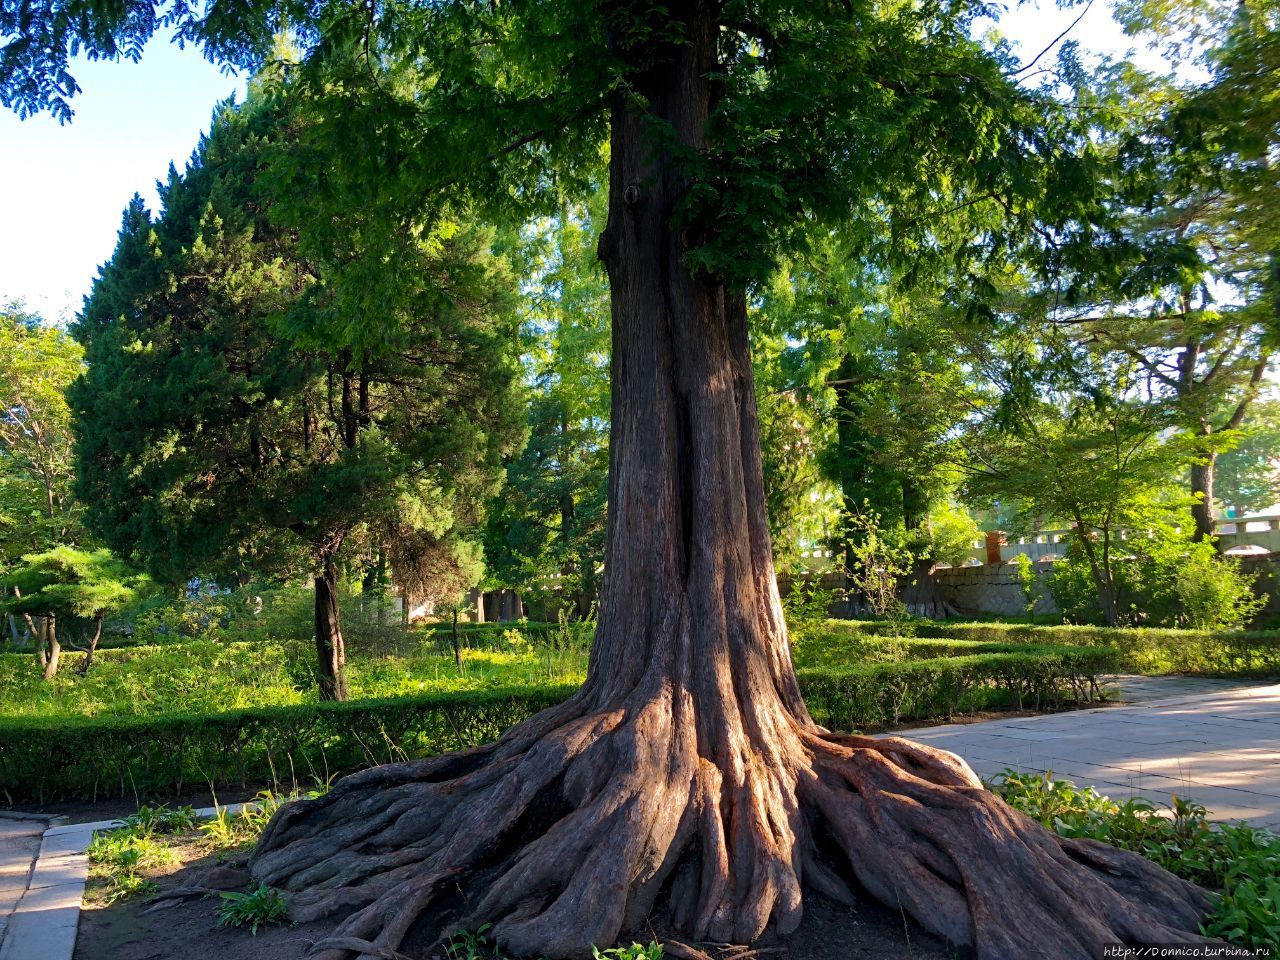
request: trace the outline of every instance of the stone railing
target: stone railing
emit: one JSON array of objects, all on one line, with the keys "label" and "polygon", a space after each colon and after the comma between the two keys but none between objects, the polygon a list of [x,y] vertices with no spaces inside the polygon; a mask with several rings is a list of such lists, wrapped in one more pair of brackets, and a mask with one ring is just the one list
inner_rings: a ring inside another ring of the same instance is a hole
[{"label": "stone railing", "polygon": [[[974,541],[966,566],[1006,564],[1022,553],[1037,561],[1053,561],[1065,555],[1071,537],[1075,532],[1071,529],[1052,529],[1025,536],[1014,536],[996,532],[987,533],[985,540]],[[1215,521],[1215,533],[1223,551],[1231,555],[1250,555],[1261,556],[1280,552],[1280,516],[1256,516],[1227,519],[1221,518]],[[1120,528],[1116,531],[1120,544],[1130,540],[1152,536],[1152,532],[1138,529]]]}]

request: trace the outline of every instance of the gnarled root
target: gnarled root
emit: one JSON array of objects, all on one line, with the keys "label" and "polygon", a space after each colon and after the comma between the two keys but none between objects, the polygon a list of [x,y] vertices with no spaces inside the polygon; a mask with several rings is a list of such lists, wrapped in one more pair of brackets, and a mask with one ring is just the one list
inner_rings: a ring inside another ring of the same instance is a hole
[{"label": "gnarled root", "polygon": [[487,921],[498,944],[518,956],[582,957],[642,924],[660,895],[668,901],[673,922],[689,939],[749,943],[770,931],[785,936],[801,921],[801,885],[848,903],[859,885],[889,906],[900,906],[927,929],[986,958],[1094,958],[1107,943],[1202,942],[1196,931],[1206,906],[1205,893],[1141,858],[1098,843],[1060,839],[986,791],[962,760],[909,741],[828,735],[779,711],[772,730],[753,723],[752,737],[717,741],[689,720],[691,704],[666,690],[625,709],[598,711],[580,697],[535,718],[496,743],[460,754],[376,768],[342,779],[324,798],[290,804],[270,823],[251,862],[254,877],[290,891],[294,919],[341,918],[332,936],[314,948],[325,960],[396,957],[407,935],[422,943]]}]

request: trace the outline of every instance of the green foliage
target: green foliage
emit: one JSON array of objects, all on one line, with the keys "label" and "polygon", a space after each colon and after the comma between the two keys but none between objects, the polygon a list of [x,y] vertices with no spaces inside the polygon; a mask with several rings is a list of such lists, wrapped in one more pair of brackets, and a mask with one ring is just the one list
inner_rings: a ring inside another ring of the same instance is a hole
[{"label": "green foliage", "polygon": [[[1198,630],[1225,630],[1243,627],[1265,606],[1266,598],[1253,593],[1254,577],[1245,573],[1237,559],[1220,556],[1209,541],[1193,542],[1189,530],[1179,530],[1166,523],[1142,535],[1132,533],[1122,542],[1124,554],[1110,561],[1119,624],[1182,627]],[[1099,624],[1106,619],[1100,604],[1092,566],[1079,542],[1072,542],[1065,558],[1055,563],[1049,585],[1066,621]]]},{"label": "green foliage", "polygon": [[499,956],[496,946],[488,944],[486,934],[491,925],[483,924],[473,931],[459,930],[454,933],[445,947],[447,960],[498,960]]},{"label": "green foliage", "polygon": [[[0,693],[6,714],[32,716],[77,713],[87,715],[154,715],[173,710],[216,710],[303,703],[314,699],[313,648],[309,643],[262,641],[228,643],[199,640],[153,647],[137,646],[99,651],[96,668],[85,677],[63,676],[42,683],[33,657],[0,653]],[[402,648],[353,656],[349,661],[349,681],[352,697],[409,696],[430,692],[456,692],[529,685],[578,683],[584,679],[591,632],[576,629],[560,640],[534,644],[497,636],[495,642],[475,645],[457,666],[444,643],[424,645],[422,635],[411,636]],[[465,643],[468,637],[495,636],[493,631],[462,635]]]},{"label": "green foliage", "polygon": [[636,942],[625,946],[618,946],[603,950],[593,947],[592,960],[662,960],[664,953],[662,945],[656,941],[650,941],[647,945]]},{"label": "green foliage", "polygon": [[825,627],[829,620],[831,606],[837,597],[837,590],[824,588],[818,579],[802,576],[792,576],[788,590],[782,597],[782,604],[789,635],[794,649],[825,632]]},{"label": "green foliage", "polygon": [[1210,544],[1199,544],[1176,569],[1173,588],[1179,602],[1181,622],[1191,629],[1204,630],[1234,629],[1247,625],[1266,604],[1266,597],[1255,594],[1253,588],[1256,577],[1243,573],[1239,560],[1218,556]]},{"label": "green foliage", "polygon": [[[1152,675],[1182,673],[1250,677],[1280,677],[1280,633],[1273,631],[1199,631],[1176,629],[1130,628],[1119,629],[1082,625],[1046,626],[993,622],[973,623],[920,623],[916,629],[919,634],[932,638],[1026,645],[1054,645],[1113,648],[1118,655],[1120,670]],[[871,633],[884,630],[884,625],[872,621],[850,624],[849,629]]]},{"label": "green foliage", "polygon": [[[221,108],[184,173],[172,172],[162,188],[163,211],[154,220],[137,200],[127,212],[115,256],[103,268],[76,329],[90,365],[71,393],[76,415],[78,494],[88,506],[88,524],[116,549],[140,557],[160,580],[180,584],[197,574],[229,581],[248,572],[287,579],[315,575],[343,544],[350,555],[384,549],[394,574],[404,583],[441,580],[444,566],[475,570],[476,548],[466,540],[500,478],[501,459],[520,437],[512,391],[515,379],[513,281],[494,249],[494,232],[451,220],[427,231],[405,230],[381,267],[392,279],[354,300],[330,283],[337,250],[300,247],[297,224],[289,221],[291,169],[304,117],[286,86],[269,92],[256,81],[245,106]],[[355,338],[356,319],[377,315],[377,330]],[[376,253],[351,254],[368,265]]]},{"label": "green foliage", "polygon": [[1034,611],[1038,597],[1038,588],[1039,578],[1035,570],[1034,564],[1028,555],[1019,552],[1011,561],[1014,568],[1015,577],[1024,597],[1025,603],[1025,610],[1028,616],[1034,616]]},{"label": "green foliage", "polygon": [[847,574],[852,586],[874,614],[895,623],[904,621],[906,614],[904,605],[898,596],[898,583],[911,571],[912,553],[892,532],[883,528],[879,514],[869,511],[851,514],[844,519],[850,540]]},{"label": "green foliage", "polygon": [[83,537],[80,506],[71,496],[73,473],[71,416],[64,390],[82,371],[82,349],[71,337],[15,304],[0,304],[0,573],[8,562],[23,554],[45,551],[58,544],[78,544]]},{"label": "green foliage", "polygon": [[[355,700],[346,704],[313,703],[234,709],[211,705],[197,713],[195,696],[176,697],[161,705],[158,715],[80,717],[49,711],[49,715],[0,719],[0,782],[13,801],[108,794],[159,794],[193,783],[248,783],[310,776],[326,782],[333,775],[376,764],[468,747],[492,740],[510,726],[568,697],[576,686],[550,684],[544,678],[538,686]],[[834,648],[813,648],[815,667],[800,669],[801,686],[819,723],[840,728],[880,725],[911,717],[940,716],[958,710],[1013,703],[1052,705],[1092,695],[1092,680],[1111,660],[1109,650],[969,646],[954,642],[912,641],[929,660],[875,663],[851,667]],[[106,652],[118,658],[138,655],[137,649]],[[158,648],[166,657],[182,648]]]},{"label": "green foliage", "polygon": [[0,723],[0,785],[12,802],[74,796],[89,798],[106,795],[165,794],[196,783],[241,784],[316,777],[320,778],[369,766],[474,746],[493,740],[512,725],[566,699],[576,687],[544,686],[352,701],[344,704],[316,703],[205,712],[168,711],[155,717],[44,717],[8,718]]},{"label": "green foliage", "polygon": [[[155,884],[142,874],[145,869],[174,862],[174,853],[155,837],[155,833],[165,831],[156,829],[157,823],[144,820],[125,821],[123,826],[95,836],[86,851],[90,862],[102,868],[106,881],[105,902],[112,903],[137,895],[152,892]],[[151,811],[145,807],[138,812]]]},{"label": "green foliage", "polygon": [[914,554],[954,567],[962,566],[967,561],[974,542],[983,538],[976,522],[967,510],[948,502],[935,505],[917,529],[913,547]]},{"label": "green foliage", "polygon": [[525,230],[515,253],[524,289],[521,314],[527,384],[529,437],[522,451],[508,462],[504,491],[490,507],[486,536],[486,554],[497,582],[535,598],[567,597],[576,615],[586,617],[597,591],[604,551],[610,411],[609,365],[611,324],[607,281],[596,254],[596,238],[603,225],[606,191],[596,190],[585,204],[566,205],[554,216],[538,220]]},{"label": "green foliage", "polygon": [[0,580],[0,584],[10,589],[18,588],[19,594],[0,602],[0,609],[10,612],[88,619],[99,619],[132,603],[145,586],[146,578],[104,549],[88,551],[66,546],[58,546],[45,552],[25,555],[8,575]]},{"label": "green foliage", "polygon": [[1119,803],[1099,794],[1091,787],[1081,789],[1050,774],[1024,773],[1009,770],[998,776],[992,786],[1009,804],[1065,837],[1093,839],[1139,853],[1174,873],[1197,884],[1221,892],[1204,927],[1205,935],[1274,954],[1280,950],[1280,836],[1242,824],[1209,825],[1204,807],[1175,795],[1172,809],[1163,811],[1144,799],[1134,798]]},{"label": "green foliage", "polygon": [[331,785],[333,776],[321,782],[317,777],[318,787],[304,791],[296,787],[286,794],[270,790],[259,791],[253,798],[245,803],[238,812],[232,813],[229,808],[215,804],[215,814],[197,825],[208,844],[215,850],[223,850],[246,846],[255,842],[275,814],[285,803],[299,799],[314,799],[325,794]]},{"label": "green foliage", "polygon": [[1217,457],[1215,473],[1215,496],[1219,503],[1244,515],[1269,508],[1280,500],[1280,463],[1276,459],[1280,446],[1280,399],[1269,399],[1252,405],[1246,425],[1234,439],[1234,443]]},{"label": "green foliage", "polygon": [[284,923],[288,914],[286,901],[279,891],[264,884],[260,884],[248,893],[230,892],[219,893],[222,903],[217,917],[221,926],[250,927],[253,936],[261,926]]},{"label": "green foliage", "polygon": [[173,834],[186,832],[196,828],[197,819],[194,809],[188,805],[173,809],[165,805],[155,808],[144,805],[134,813],[123,818],[119,821],[123,829],[137,836],[144,837],[151,837],[157,834]]},{"label": "green foliage", "polygon": [[979,654],[847,667],[839,670],[798,669],[801,687],[813,718],[825,727],[842,730],[895,725],[903,721],[952,716],[957,713],[1000,707],[1048,709],[1096,698],[1100,676],[1115,669],[1116,656],[1105,648],[1021,648],[1016,652]]}]

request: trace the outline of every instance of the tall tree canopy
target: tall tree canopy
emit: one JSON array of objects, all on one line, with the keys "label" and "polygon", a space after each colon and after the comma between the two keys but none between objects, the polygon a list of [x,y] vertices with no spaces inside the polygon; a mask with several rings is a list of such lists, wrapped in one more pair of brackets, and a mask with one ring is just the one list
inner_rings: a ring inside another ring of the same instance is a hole
[{"label": "tall tree canopy", "polygon": [[[519,434],[511,406],[514,334],[508,278],[487,249],[488,233],[461,227],[408,241],[400,252],[394,299],[355,304],[332,294],[325,284],[326,259],[302,254],[288,224],[274,220],[291,115],[283,98],[255,94],[244,108],[223,108],[184,174],[172,172],[163,192],[164,210],[154,224],[136,198],[127,211],[116,256],[104,267],[77,331],[88,345],[89,370],[73,392],[77,412],[79,488],[91,525],[115,550],[142,558],[157,576],[180,583],[195,575],[315,573],[316,631],[322,696],[345,699],[336,558],[344,540],[363,527],[395,541],[394,560],[408,567],[422,550],[452,549],[449,535],[460,519],[469,520],[494,487],[499,460]],[[344,342],[331,332],[361,322],[377,311],[377,341]]]},{"label": "tall tree canopy", "polygon": [[[1009,220],[965,241],[997,259],[1029,216],[1059,230],[1058,246],[1087,245],[1094,188],[1088,152],[1062,149],[1054,105],[1015,85],[1016,63],[970,38],[978,4],[694,0],[681,4],[572,0],[413,4],[128,4],[49,1],[6,19],[2,96],[25,110],[66,107],[72,44],[103,54],[133,51],[163,17],[218,58],[250,63],[265,51],[279,11],[312,51],[303,69],[321,122],[302,127],[296,180],[307,187],[304,248],[361,249],[362,258],[334,257],[334,295],[372,289],[410,224],[470,211],[501,218],[551,212],[561,194],[587,186],[603,139],[609,142],[608,212],[598,248],[610,281],[612,337],[609,511],[601,611],[587,679],[578,694],[475,751],[366,771],[276,815],[251,861],[255,877],[291,891],[294,916],[341,915],[334,937],[315,946],[329,957],[382,956],[405,942],[488,921],[499,945],[518,954],[579,957],[642,923],[661,897],[676,928],[697,939],[743,943],[796,929],[806,889],[849,902],[858,886],[982,957],[1089,957],[1109,943],[1195,942],[1205,895],[1135,855],[1054,835],[1002,804],[957,757],[905,741],[834,735],[814,725],[800,696],[777,593],[768,531],[745,294],[821,224],[842,232],[867,259],[949,257],[953,239],[930,231],[933,215],[957,203],[999,203]],[[376,340],[383,318],[372,313],[360,328]]]}]

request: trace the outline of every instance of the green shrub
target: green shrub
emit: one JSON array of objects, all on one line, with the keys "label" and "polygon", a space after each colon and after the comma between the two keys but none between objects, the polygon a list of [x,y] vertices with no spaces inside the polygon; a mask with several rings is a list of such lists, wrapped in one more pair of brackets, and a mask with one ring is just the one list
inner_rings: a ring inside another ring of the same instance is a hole
[{"label": "green shrub", "polygon": [[153,837],[154,822],[135,820],[112,830],[96,834],[86,850],[89,861],[101,868],[105,879],[104,901],[109,904],[137,895],[151,892],[155,885],[140,872],[145,869],[173,862],[175,857],[172,851]]},{"label": "green shrub", "polygon": [[991,787],[1011,805],[1063,836],[1099,840],[1143,855],[1181,877],[1222,893],[1204,927],[1205,934],[1280,957],[1280,837],[1244,824],[1224,824],[1211,828],[1204,808],[1177,797],[1167,814],[1146,800],[1135,798],[1121,803],[1047,774],[1008,771],[997,777]]},{"label": "green shrub", "polygon": [[[1237,559],[1220,556],[1211,542],[1192,542],[1189,531],[1164,525],[1148,537],[1135,536],[1115,545],[1112,566],[1117,595],[1117,610],[1121,625],[1217,630],[1239,628],[1250,622],[1266,602],[1253,591],[1255,576],[1245,573]],[[1049,585],[1064,618],[1071,623],[1101,624],[1102,612],[1090,567],[1077,540],[1073,537],[1065,558],[1055,564]]]},{"label": "green shrub", "polygon": [[1239,561],[1233,558],[1218,556],[1210,544],[1206,543],[1182,562],[1174,575],[1174,591],[1180,603],[1182,623],[1187,627],[1200,630],[1219,630],[1236,628],[1249,623],[1265,605],[1267,599],[1253,593],[1255,577],[1244,572]]}]

